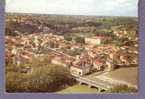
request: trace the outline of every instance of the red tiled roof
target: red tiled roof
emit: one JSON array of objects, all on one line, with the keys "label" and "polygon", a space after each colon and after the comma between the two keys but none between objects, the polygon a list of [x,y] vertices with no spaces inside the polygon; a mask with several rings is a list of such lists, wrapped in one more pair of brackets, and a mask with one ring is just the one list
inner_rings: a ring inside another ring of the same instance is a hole
[{"label": "red tiled roof", "polygon": [[103,61],[101,59],[97,59],[93,62],[96,64],[103,64]]}]

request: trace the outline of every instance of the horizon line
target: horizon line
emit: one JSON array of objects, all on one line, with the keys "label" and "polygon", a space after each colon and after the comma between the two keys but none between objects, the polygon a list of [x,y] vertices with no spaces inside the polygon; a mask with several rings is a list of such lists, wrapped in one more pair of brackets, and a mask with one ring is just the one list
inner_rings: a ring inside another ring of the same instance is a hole
[{"label": "horizon line", "polygon": [[6,14],[29,14],[42,15],[56,15],[60,16],[58,15],[63,16],[61,15],[68,16],[94,16],[98,17],[96,16],[101,17],[101,16],[104,17],[102,16],[106,17],[104,16],[109,17],[134,17],[138,18],[138,15],[133,15],[135,16],[131,15],[119,15],[121,16],[117,15],[95,15],[91,14],[93,15],[89,14],[88,15],[86,14],[61,14],[53,13],[55,14],[51,13],[38,13],[32,12],[34,13],[30,12],[9,12],[5,11]]}]

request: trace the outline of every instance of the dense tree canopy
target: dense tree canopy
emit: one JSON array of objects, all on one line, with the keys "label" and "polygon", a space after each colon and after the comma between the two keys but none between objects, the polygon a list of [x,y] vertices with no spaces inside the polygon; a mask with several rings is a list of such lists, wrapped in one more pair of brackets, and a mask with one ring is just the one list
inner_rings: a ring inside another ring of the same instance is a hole
[{"label": "dense tree canopy", "polygon": [[[35,62],[35,64],[29,64],[21,65],[21,68],[20,66],[18,70],[15,69],[17,69],[16,67],[11,65],[12,66],[7,66],[6,79],[6,90],[9,92],[52,92],[60,89],[67,85],[69,85],[73,84],[73,80],[74,81],[69,71],[65,67],[49,64],[45,62],[39,63],[41,62]],[[31,72],[23,73],[19,71],[17,71],[23,69],[28,66],[31,66],[32,70]]]}]

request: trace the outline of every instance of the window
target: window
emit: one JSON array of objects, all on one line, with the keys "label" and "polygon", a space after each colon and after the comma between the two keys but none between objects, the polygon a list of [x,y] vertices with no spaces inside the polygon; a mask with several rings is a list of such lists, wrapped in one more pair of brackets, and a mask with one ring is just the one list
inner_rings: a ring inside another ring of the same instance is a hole
[{"label": "window", "polygon": [[79,71],[79,75],[82,75],[81,71],[80,73]]}]

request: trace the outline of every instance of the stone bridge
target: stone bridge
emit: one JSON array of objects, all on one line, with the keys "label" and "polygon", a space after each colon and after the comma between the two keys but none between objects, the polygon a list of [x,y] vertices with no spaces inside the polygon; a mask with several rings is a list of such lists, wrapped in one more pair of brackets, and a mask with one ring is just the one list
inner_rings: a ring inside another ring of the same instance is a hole
[{"label": "stone bridge", "polygon": [[89,86],[90,88],[93,87],[97,88],[99,92],[102,92],[107,90],[115,86],[111,84],[110,83],[101,81],[102,80],[95,81],[88,78],[83,77],[79,76],[73,75],[76,80],[81,84],[85,84]]}]

